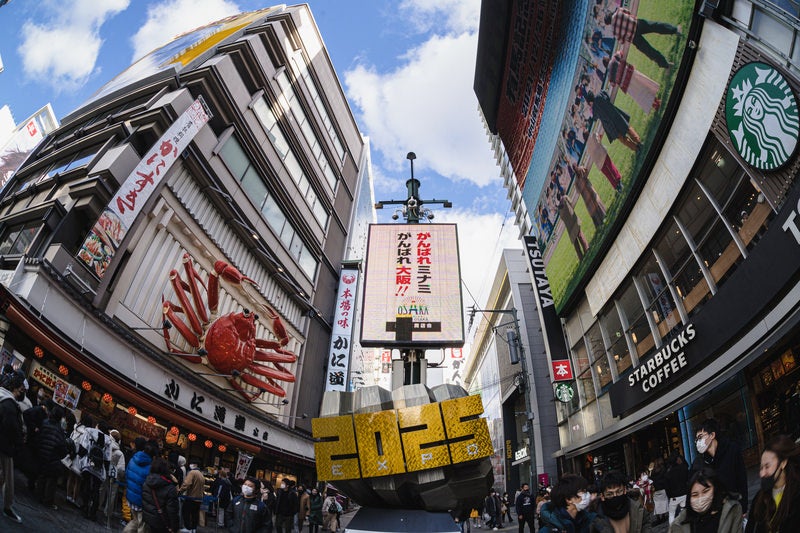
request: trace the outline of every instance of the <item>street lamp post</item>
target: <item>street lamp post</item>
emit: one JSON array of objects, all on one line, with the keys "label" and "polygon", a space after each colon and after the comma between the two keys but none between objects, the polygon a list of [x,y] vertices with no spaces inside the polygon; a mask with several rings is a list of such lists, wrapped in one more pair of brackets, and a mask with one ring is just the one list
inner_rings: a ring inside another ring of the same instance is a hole
[{"label": "street lamp post", "polygon": [[511,364],[521,363],[523,395],[526,419],[525,425],[526,429],[525,433],[528,439],[528,447],[531,467],[530,472],[530,487],[536,487],[536,460],[533,421],[534,415],[531,409],[530,390],[530,381],[527,366],[527,359],[521,339],[517,312],[516,308],[504,309],[477,309],[473,305],[470,309],[470,328],[476,312],[488,313],[511,314],[512,320],[509,324],[514,326],[506,331],[506,339],[509,346],[509,353]]}]

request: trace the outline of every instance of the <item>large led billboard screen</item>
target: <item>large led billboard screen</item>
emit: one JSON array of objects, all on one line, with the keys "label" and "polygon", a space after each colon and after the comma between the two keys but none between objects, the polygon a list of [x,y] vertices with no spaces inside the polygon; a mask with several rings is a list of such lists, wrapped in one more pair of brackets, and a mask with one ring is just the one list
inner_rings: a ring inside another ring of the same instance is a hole
[{"label": "large led billboard screen", "polygon": [[457,233],[455,224],[372,224],[369,230],[362,313],[361,345],[366,347],[427,348],[460,347],[464,344],[463,311],[460,283],[460,271]]},{"label": "large led billboard screen", "polygon": [[538,132],[540,138],[557,139],[549,164],[530,169],[522,193],[534,225],[533,232],[544,260],[556,307],[560,311],[582,281],[606,240],[612,239],[615,222],[637,181],[647,177],[642,169],[663,118],[688,41],[685,34],[692,20],[694,0],[677,0],[673,2],[646,0],[631,3],[628,9],[621,8],[616,0],[599,0],[586,3],[585,23],[564,37],[579,48],[573,58],[574,68],[555,68],[550,71],[553,84],[570,87],[560,121],[543,122]]}]

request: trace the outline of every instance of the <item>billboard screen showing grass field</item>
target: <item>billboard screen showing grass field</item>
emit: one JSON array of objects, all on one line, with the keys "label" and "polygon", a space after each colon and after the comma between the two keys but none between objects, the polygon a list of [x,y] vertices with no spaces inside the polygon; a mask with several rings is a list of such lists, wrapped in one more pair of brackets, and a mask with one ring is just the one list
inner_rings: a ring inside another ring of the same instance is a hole
[{"label": "billboard screen showing grass field", "polygon": [[[538,133],[557,138],[549,165],[530,170],[523,194],[534,225],[533,231],[543,255],[556,306],[559,311],[584,276],[605,239],[613,238],[609,231],[636,180],[645,178],[640,171],[661,122],[687,42],[685,32],[691,23],[694,0],[667,2],[656,0],[631,1],[625,9],[613,0],[587,1],[585,24],[567,36],[577,53],[568,61],[575,61],[575,69],[561,69],[564,85],[570,87],[562,119]],[[538,172],[539,180],[530,178]]]}]

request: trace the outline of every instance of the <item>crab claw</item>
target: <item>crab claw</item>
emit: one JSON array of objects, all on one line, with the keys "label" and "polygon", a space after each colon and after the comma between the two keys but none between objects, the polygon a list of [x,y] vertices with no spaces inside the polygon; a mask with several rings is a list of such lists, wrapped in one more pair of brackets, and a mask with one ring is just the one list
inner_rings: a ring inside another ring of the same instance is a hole
[{"label": "crab claw", "polygon": [[214,269],[217,274],[225,280],[231,283],[237,284],[246,283],[252,284],[254,287],[259,288],[259,285],[252,279],[242,274],[238,269],[226,262],[221,260],[217,260],[214,265]]}]

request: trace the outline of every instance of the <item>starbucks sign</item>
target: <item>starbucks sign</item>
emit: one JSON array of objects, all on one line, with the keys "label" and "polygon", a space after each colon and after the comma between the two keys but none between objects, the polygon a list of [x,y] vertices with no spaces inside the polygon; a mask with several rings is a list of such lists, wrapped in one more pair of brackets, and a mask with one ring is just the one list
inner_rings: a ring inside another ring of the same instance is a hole
[{"label": "starbucks sign", "polygon": [[725,109],[728,132],[736,150],[747,163],[760,170],[775,170],[789,161],[796,149],[800,132],[800,124],[797,100],[791,87],[784,76],[770,65],[759,62],[750,62],[741,67],[732,78],[726,97]]},{"label": "starbucks sign", "polygon": [[556,398],[560,401],[564,403],[569,403],[574,396],[574,389],[570,383],[560,383],[555,387],[555,392]]}]

